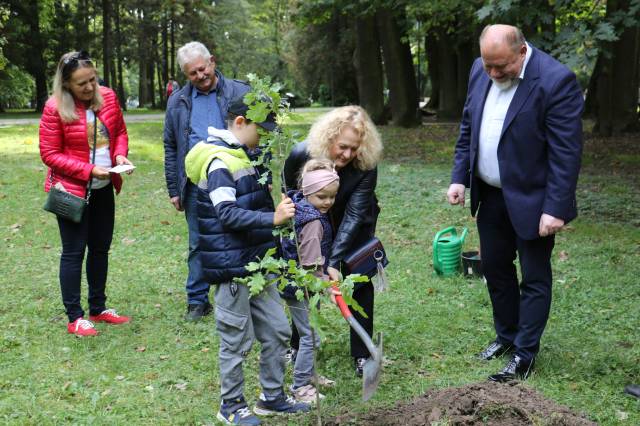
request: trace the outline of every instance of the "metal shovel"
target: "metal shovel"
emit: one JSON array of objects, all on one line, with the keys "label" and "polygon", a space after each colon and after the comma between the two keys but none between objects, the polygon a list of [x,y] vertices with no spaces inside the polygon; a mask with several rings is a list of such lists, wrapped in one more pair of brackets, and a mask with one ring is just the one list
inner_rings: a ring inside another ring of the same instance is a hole
[{"label": "metal shovel", "polygon": [[[377,345],[374,344],[371,338],[361,325],[356,321],[341,295],[337,295],[335,298],[342,315],[349,324],[365,344],[370,354],[370,356],[365,363],[363,367],[363,402],[371,398],[377,389],[381,376],[383,352],[383,344],[382,333],[377,333]],[[334,290],[338,290],[337,286],[333,286]]]}]

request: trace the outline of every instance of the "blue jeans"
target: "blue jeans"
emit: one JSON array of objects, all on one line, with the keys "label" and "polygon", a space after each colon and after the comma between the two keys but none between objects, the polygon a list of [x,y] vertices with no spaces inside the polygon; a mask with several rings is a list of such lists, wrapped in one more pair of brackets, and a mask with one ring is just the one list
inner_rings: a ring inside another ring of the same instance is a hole
[{"label": "blue jeans", "polygon": [[188,268],[188,275],[186,283],[186,287],[187,299],[189,304],[201,304],[208,303],[208,299],[210,284],[204,279],[203,274],[200,256],[200,250],[198,242],[199,237],[197,207],[198,187],[190,182],[187,182],[183,204],[188,227],[189,239]]}]

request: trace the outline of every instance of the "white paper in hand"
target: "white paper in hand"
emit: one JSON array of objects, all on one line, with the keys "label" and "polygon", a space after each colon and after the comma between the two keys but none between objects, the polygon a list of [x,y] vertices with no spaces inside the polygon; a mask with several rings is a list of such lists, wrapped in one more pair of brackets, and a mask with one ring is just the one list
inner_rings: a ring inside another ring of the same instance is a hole
[{"label": "white paper in hand", "polygon": [[113,173],[119,174],[135,169],[135,166],[126,164],[122,164],[111,168],[107,170],[108,172]]}]

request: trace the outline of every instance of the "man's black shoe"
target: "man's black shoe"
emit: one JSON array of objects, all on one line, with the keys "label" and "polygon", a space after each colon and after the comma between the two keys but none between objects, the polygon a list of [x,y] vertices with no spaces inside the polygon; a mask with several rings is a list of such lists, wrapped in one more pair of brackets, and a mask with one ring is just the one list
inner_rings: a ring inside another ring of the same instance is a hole
[{"label": "man's black shoe", "polygon": [[510,344],[503,344],[496,340],[487,345],[489,346],[477,355],[477,358],[484,360],[490,360],[499,357],[512,350],[513,346]]},{"label": "man's black shoe", "polygon": [[189,304],[188,307],[187,312],[185,316],[185,320],[190,321],[198,321],[202,319],[202,317],[207,315],[211,313],[213,309],[211,303],[207,302],[203,304]]},{"label": "man's black shoe", "polygon": [[630,384],[625,387],[625,393],[640,399],[640,385],[634,384]]},{"label": "man's black shoe", "polygon": [[489,376],[488,379],[497,382],[506,382],[518,379],[526,379],[532,372],[535,362],[535,357],[529,361],[523,360],[519,355],[513,355],[503,370],[498,373]]}]

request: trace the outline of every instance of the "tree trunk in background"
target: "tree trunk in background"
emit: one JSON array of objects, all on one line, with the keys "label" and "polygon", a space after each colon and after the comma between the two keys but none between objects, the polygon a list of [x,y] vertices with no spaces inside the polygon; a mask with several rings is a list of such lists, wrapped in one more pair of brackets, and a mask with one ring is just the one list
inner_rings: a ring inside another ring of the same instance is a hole
[{"label": "tree trunk in background", "polygon": [[[148,92],[151,97],[151,107],[155,109],[157,106],[155,92],[155,75],[156,61],[158,49],[157,37],[153,36],[151,39],[151,51],[148,57],[148,66],[149,64],[148,73]],[[152,32],[152,34],[157,34],[156,32]],[[162,94],[159,95],[162,96]]]},{"label": "tree trunk in background", "polygon": [[114,4],[115,16],[115,46],[117,70],[117,95],[122,109],[127,110],[126,100],[124,90],[122,55],[121,51],[122,45],[122,40],[120,24],[120,1],[116,0]]},{"label": "tree trunk in background", "polygon": [[43,56],[46,41],[43,38],[40,28],[40,21],[39,17],[40,7],[38,0],[34,0],[26,3],[23,7],[25,20],[27,21],[31,36],[31,44],[33,51],[30,55],[31,60],[27,62],[26,67],[27,71],[32,75],[35,80],[36,86],[36,112],[42,112],[48,96],[46,69],[46,63]]},{"label": "tree trunk in background", "polygon": [[[590,112],[594,113],[596,120],[593,132],[605,136],[640,130],[637,111],[638,105],[638,88],[640,84],[640,28],[636,25],[623,30],[619,35],[619,39],[614,42],[605,43],[601,49],[590,85],[587,103]],[[607,5],[607,17],[619,13],[628,13],[631,0],[608,0]],[[609,52],[608,58],[601,52]]]},{"label": "tree trunk in background", "polygon": [[111,8],[110,0],[102,0],[103,24],[102,44],[103,50],[103,70],[102,77],[106,86],[110,87],[111,67],[111,48],[110,44],[111,30],[110,26],[111,16],[110,8]]},{"label": "tree trunk in background", "polygon": [[167,17],[168,12],[164,11],[161,23],[162,27],[161,36],[162,51],[161,60],[161,78],[159,82],[161,88],[160,93],[162,101],[161,103],[163,108],[166,106],[167,99],[165,97],[166,91],[162,89],[162,86],[167,84],[169,79],[168,58],[169,53],[168,38],[168,25],[169,25]]},{"label": "tree trunk in background", "polygon": [[439,85],[437,114],[439,119],[450,120],[459,118],[461,114],[463,104],[460,104],[458,100],[458,66],[456,53],[452,47],[453,43],[451,36],[447,34],[446,29],[441,29],[437,35],[436,47],[438,67],[438,77]]},{"label": "tree trunk in background", "polygon": [[376,20],[381,42],[389,92],[389,99],[393,124],[402,127],[412,127],[420,124],[418,112],[418,95],[417,91],[415,73],[409,44],[401,39],[405,36],[393,11],[383,7],[376,12]]},{"label": "tree trunk in background", "polygon": [[437,110],[439,106],[440,76],[438,54],[438,46],[437,41],[433,34],[427,34],[425,37],[425,50],[428,63],[428,73],[431,84],[431,89],[430,98],[426,108],[432,110]]},{"label": "tree trunk in background", "polygon": [[90,51],[88,43],[90,39],[89,32],[89,4],[88,0],[79,0],[74,24],[75,28],[74,38],[75,40],[75,44],[74,48],[80,50]]},{"label": "tree trunk in background", "polygon": [[457,56],[457,103],[459,110],[458,117],[461,117],[463,107],[466,100],[468,86],[469,74],[475,58],[473,50],[475,44],[477,39],[460,42],[455,49]]},{"label": "tree trunk in background", "polygon": [[381,61],[380,44],[374,16],[364,16],[357,19],[355,23],[356,39],[356,48],[354,59],[360,104],[368,113],[375,124],[381,125],[386,124],[386,118],[384,112],[384,78]]},{"label": "tree trunk in background", "polygon": [[170,73],[173,79],[177,79],[175,64],[176,55],[175,44],[175,12],[174,7],[172,2],[171,8],[170,25],[170,50],[169,54],[170,58]]}]

